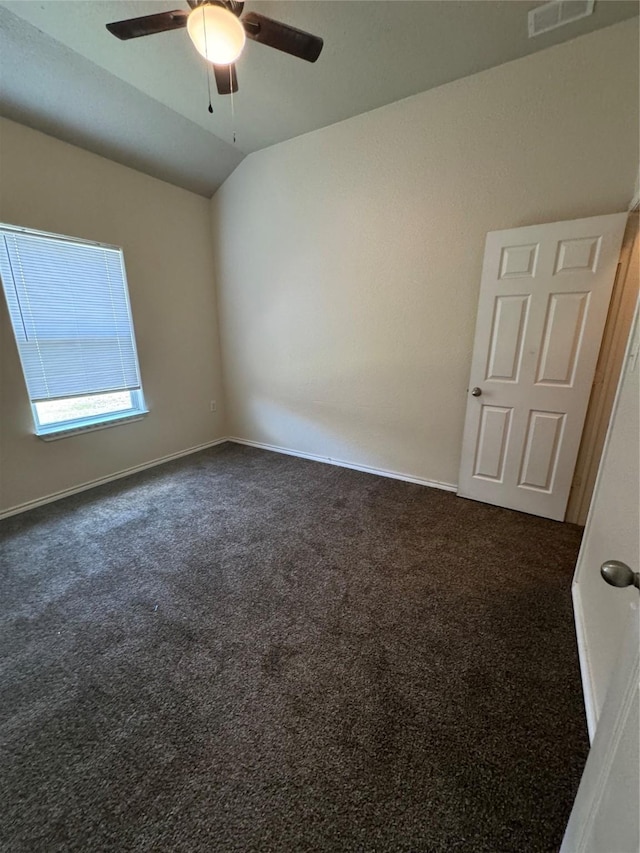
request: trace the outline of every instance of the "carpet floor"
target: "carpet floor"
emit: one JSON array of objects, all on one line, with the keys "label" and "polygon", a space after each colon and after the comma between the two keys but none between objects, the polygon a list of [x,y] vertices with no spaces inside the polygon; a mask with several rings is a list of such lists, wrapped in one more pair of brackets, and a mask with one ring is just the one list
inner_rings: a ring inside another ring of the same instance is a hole
[{"label": "carpet floor", "polygon": [[226,444],[2,521],[2,560],[0,726],[0,848],[9,853],[125,853],[324,853],[544,853],[558,850],[588,749],[569,586],[580,540],[579,528],[457,498],[449,493],[272,453]]}]

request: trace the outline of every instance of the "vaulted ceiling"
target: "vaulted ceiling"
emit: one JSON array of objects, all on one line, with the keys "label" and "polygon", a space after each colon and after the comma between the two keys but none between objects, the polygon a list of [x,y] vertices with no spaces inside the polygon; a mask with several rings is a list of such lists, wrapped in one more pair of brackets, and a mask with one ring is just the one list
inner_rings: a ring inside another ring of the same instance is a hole
[{"label": "vaulted ceiling", "polygon": [[535,38],[527,38],[527,12],[540,2],[505,0],[292,0],[248,0],[245,7],[324,37],[325,48],[315,65],[249,41],[237,65],[240,90],[232,99],[214,94],[213,113],[208,113],[207,68],[183,29],[129,41],[117,41],[104,27],[109,22],[188,6],[183,0],[0,0],[0,113],[48,133],[209,197],[246,154],[261,148],[517,58],[638,14],[637,0],[598,0],[591,16]]}]

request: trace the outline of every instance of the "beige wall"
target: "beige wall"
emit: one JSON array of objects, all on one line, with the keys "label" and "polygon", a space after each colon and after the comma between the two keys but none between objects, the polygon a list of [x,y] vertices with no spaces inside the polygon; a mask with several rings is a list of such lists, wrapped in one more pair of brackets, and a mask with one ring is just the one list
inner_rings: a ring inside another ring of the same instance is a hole
[{"label": "beige wall", "polygon": [[[0,221],[116,244],[124,248],[145,394],[151,413],[142,421],[47,443],[34,437],[30,410],[4,302],[0,299],[0,512],[229,435],[449,484],[456,482],[483,243],[486,231],[627,209],[638,170],[638,40],[635,21],[630,21],[251,155],[224,184],[212,201],[214,245],[212,251],[207,200],[11,122],[0,119]],[[213,279],[216,274],[222,326],[229,427],[225,429]],[[210,399],[218,400],[218,414],[209,412]]]},{"label": "beige wall", "polygon": [[0,221],[123,246],[144,391],[150,413],[144,420],[46,443],[34,436],[29,403],[4,301],[0,298],[1,368],[0,397],[0,511],[193,447],[223,436],[221,414],[210,414],[210,399],[222,400],[208,200],[3,119],[0,125]]},{"label": "beige wall", "polygon": [[258,152],[245,160],[219,190],[212,202],[218,292],[230,435],[436,481],[456,483],[484,239],[487,231],[627,210],[638,167],[638,23],[633,20]]}]

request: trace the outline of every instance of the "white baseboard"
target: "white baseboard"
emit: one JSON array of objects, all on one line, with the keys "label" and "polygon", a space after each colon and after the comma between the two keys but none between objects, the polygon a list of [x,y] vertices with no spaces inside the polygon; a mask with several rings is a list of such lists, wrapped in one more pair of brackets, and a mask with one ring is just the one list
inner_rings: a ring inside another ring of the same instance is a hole
[{"label": "white baseboard", "polygon": [[23,512],[90,489],[95,487],[179,458],[227,442],[228,438],[221,438],[216,440],[173,453],[101,478],[86,482],[80,485],[21,504],[0,512],[0,520]]},{"label": "white baseboard", "polygon": [[49,495],[8,508],[0,513],[0,520],[55,501],[125,477],[130,475],[229,441],[235,443],[345,468],[412,483],[451,492],[457,492],[457,485],[427,479],[393,471],[360,465],[345,461],[264,443],[247,440],[236,437],[225,437],[164,456],[150,461]]},{"label": "white baseboard", "polygon": [[592,742],[594,737],[597,723],[597,716],[595,700],[593,689],[593,677],[591,669],[584,625],[584,617],[579,584],[574,582],[572,586],[572,595],[575,624],[581,676],[588,731],[590,742]]},{"label": "white baseboard", "polygon": [[457,492],[457,485],[413,476],[408,474],[356,464],[346,461],[282,447],[229,436],[228,441],[239,444],[319,462],[385,477],[412,483],[451,492]]}]

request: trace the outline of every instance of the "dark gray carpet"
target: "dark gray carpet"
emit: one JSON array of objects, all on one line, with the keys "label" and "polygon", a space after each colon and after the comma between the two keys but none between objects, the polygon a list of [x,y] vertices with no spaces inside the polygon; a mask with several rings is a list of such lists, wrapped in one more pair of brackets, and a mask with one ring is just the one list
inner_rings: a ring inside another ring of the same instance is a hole
[{"label": "dark gray carpet", "polygon": [[580,538],[580,529],[460,499],[436,490],[238,446],[225,445],[3,521],[1,645],[2,653],[0,798],[2,851],[265,853],[272,851],[533,853],[558,850],[587,750],[569,584]]}]

